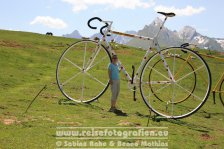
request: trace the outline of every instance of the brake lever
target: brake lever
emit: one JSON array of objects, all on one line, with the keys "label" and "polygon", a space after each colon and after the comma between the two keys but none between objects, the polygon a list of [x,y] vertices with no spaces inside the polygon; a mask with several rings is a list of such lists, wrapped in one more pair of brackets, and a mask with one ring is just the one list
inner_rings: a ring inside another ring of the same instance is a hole
[{"label": "brake lever", "polygon": [[[108,23],[105,23],[105,26],[101,27],[100,32],[104,37],[103,29],[107,28],[109,25]],[[112,36],[109,34],[105,35],[108,36]]]}]

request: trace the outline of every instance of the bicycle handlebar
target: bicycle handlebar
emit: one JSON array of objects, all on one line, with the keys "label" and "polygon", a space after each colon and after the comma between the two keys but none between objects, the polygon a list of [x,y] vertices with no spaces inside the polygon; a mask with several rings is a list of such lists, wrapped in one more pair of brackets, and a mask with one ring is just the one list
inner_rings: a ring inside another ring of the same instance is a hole
[{"label": "bicycle handlebar", "polygon": [[[93,20],[97,20],[101,22],[102,22],[102,19],[98,17],[94,17],[90,19],[87,24],[91,29],[97,29],[97,27],[90,26],[92,25],[90,24]],[[106,23],[105,24],[102,28],[101,26],[100,32],[103,36],[104,35],[103,30],[104,29],[108,27],[109,25],[110,24]],[[106,35],[109,36],[111,35]]]},{"label": "bicycle handlebar", "polygon": [[102,22],[102,19],[98,17],[94,17],[90,19],[87,24],[91,29],[97,29],[97,27],[94,27],[89,24],[94,20],[97,20],[101,22]]}]

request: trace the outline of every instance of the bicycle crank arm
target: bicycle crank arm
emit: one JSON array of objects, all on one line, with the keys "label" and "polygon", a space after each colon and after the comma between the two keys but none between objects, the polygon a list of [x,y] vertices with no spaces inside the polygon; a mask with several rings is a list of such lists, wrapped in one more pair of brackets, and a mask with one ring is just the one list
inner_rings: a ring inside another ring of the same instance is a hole
[{"label": "bicycle crank arm", "polygon": [[215,91],[212,91],[213,95],[213,104],[216,104],[216,98]]},{"label": "bicycle crank arm", "polygon": [[[134,77],[135,71],[135,67],[136,66],[132,65],[132,69],[133,69],[132,73],[132,77],[131,84],[134,84]],[[134,101],[138,100],[136,98],[136,86],[134,86],[133,89],[134,90],[133,93],[133,97]]]},{"label": "bicycle crank arm", "polygon": [[134,86],[133,90],[134,88],[133,95],[133,100],[136,101],[137,100],[136,95],[136,86]]}]

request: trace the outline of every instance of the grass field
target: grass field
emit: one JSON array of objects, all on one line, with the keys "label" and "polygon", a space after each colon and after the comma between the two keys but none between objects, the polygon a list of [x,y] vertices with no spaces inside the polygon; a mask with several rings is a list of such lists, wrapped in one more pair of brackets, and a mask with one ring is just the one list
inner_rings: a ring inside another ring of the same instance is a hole
[{"label": "grass field", "polygon": [[[149,111],[138,92],[137,96],[138,100],[134,103],[132,93],[127,87],[124,75],[121,75],[121,92],[118,103],[119,107],[129,115],[127,117],[117,116],[113,113],[107,112],[110,105],[110,92],[109,90],[97,101],[90,104],[78,104],[66,101],[65,97],[62,95],[57,86],[55,77],[56,65],[59,58],[64,49],[78,40],[59,37],[54,37],[31,33],[6,31],[0,30],[0,64],[1,68],[0,75],[0,149],[22,149],[26,148],[30,149],[39,148],[55,148],[56,137],[55,139],[56,128],[61,126],[84,127],[122,127],[120,126],[128,127],[147,126]],[[218,99],[215,106],[213,102],[211,94],[204,106],[195,114],[187,118],[179,120],[163,120],[159,121],[149,120],[149,127],[168,127],[169,135],[169,148],[187,148],[202,148],[211,149],[215,148],[220,149],[224,148],[224,108]],[[117,53],[125,66],[128,66],[127,71],[131,72],[131,67],[127,64],[133,64],[138,66],[145,52],[134,48],[119,46]],[[223,62],[216,62],[215,60],[206,58],[212,73],[212,81],[215,83],[223,71]],[[23,114],[30,102],[43,86],[47,84],[47,89],[42,92],[26,114]],[[58,104],[59,101],[65,101],[61,104]]]}]

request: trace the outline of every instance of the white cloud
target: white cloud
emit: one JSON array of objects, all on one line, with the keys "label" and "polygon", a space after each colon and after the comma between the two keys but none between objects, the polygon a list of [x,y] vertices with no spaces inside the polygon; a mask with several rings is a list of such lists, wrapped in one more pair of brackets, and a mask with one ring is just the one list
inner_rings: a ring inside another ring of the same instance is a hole
[{"label": "white cloud", "polygon": [[64,2],[71,4],[73,6],[73,10],[74,12],[78,12],[84,10],[86,10],[89,6],[98,5],[107,6],[113,8],[119,8],[134,9],[138,7],[143,8],[148,8],[155,5],[155,0],[149,0],[145,1],[141,0],[61,0]]},{"label": "white cloud", "polygon": [[53,18],[49,16],[37,16],[30,24],[32,25],[37,24],[41,24],[50,28],[58,29],[62,29],[67,27],[67,24],[62,20],[58,18]]},{"label": "white cloud", "polygon": [[201,7],[195,8],[191,6],[188,6],[184,8],[177,8],[173,6],[171,7],[169,7],[161,5],[159,6],[157,6],[153,9],[156,11],[171,12],[173,12],[177,14],[175,15],[182,16],[191,16],[195,14],[198,14],[206,10],[204,7]]}]

